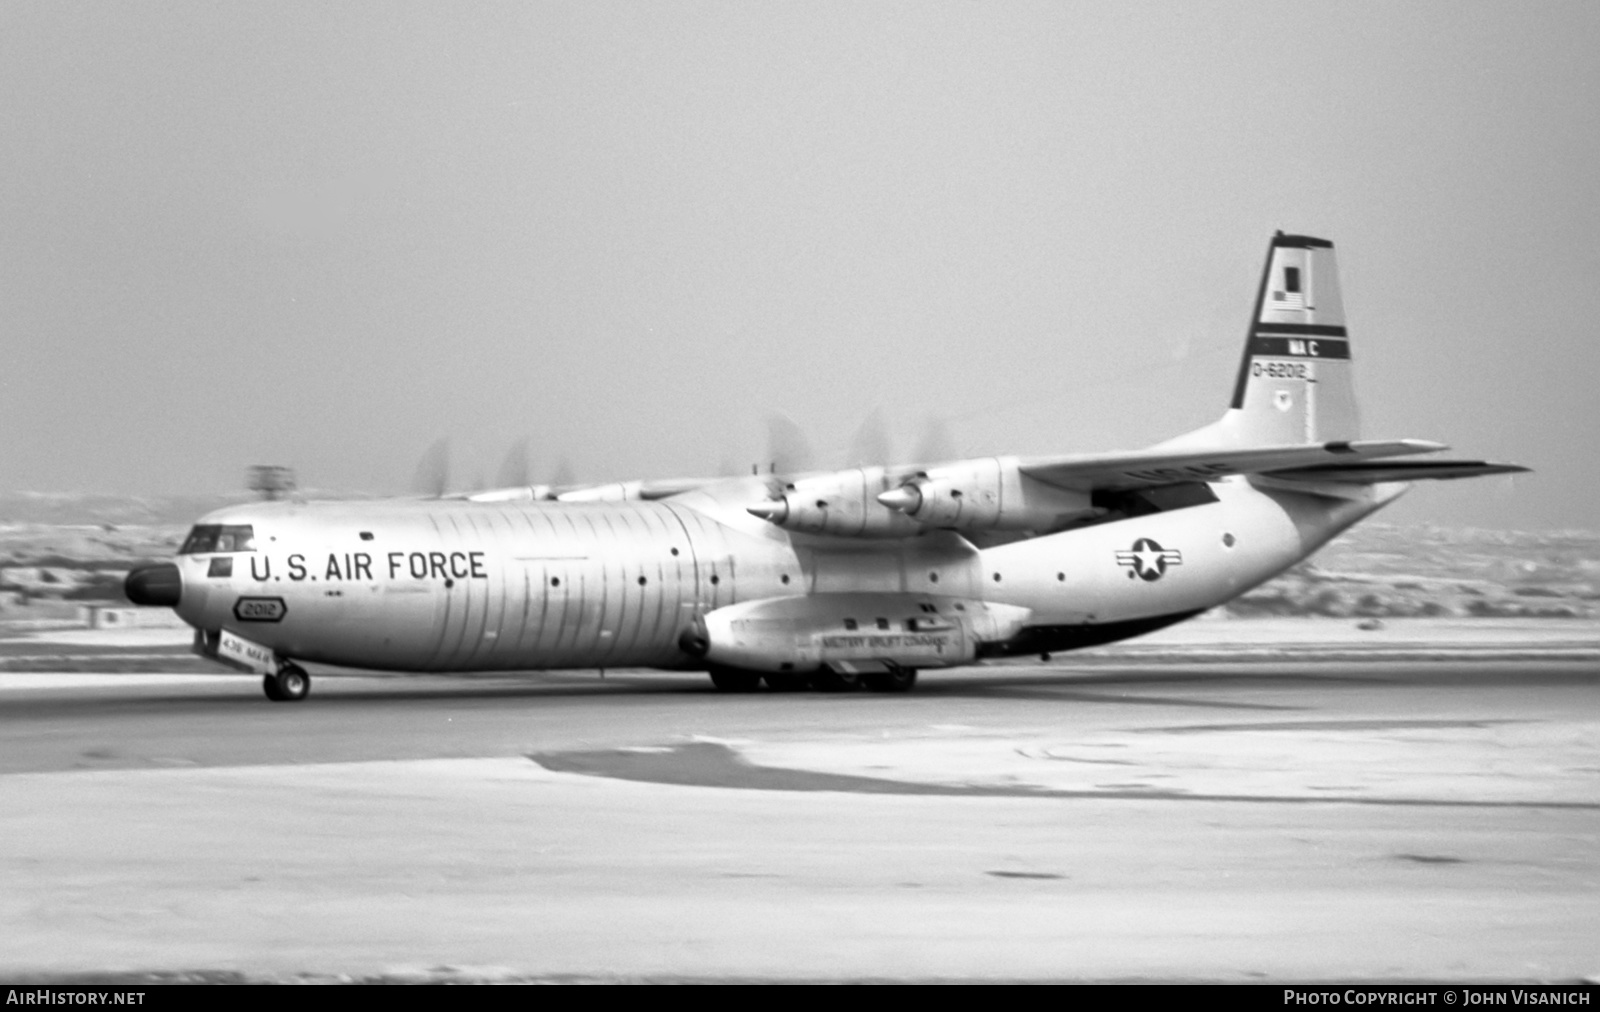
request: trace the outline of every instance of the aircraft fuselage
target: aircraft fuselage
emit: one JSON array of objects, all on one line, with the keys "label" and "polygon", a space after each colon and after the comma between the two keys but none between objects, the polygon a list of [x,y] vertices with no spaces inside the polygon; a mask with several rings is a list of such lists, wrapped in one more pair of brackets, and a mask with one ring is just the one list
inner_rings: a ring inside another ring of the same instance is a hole
[{"label": "aircraft fuselage", "polygon": [[[697,619],[738,603],[829,595],[871,595],[857,611],[801,624],[801,635],[842,637],[852,631],[871,657],[871,638],[904,637],[918,613],[947,615],[961,601],[1025,611],[1004,639],[977,644],[977,656],[1047,651],[1124,638],[1215,606],[1287,568],[1392,496],[1333,499],[1256,488],[1243,478],[1210,484],[1216,501],[1019,540],[985,549],[948,530],[908,539],[848,542],[789,533],[743,513],[751,492],[737,480],[669,500],[588,503],[432,501],[264,503],[221,510],[201,523],[251,530],[251,551],[184,552],[178,560],[183,589],[177,612],[200,631],[233,633],[285,656],[370,669],[472,671],[610,667],[699,667],[681,640]],[[966,660],[958,651],[917,661],[927,667]]]}]

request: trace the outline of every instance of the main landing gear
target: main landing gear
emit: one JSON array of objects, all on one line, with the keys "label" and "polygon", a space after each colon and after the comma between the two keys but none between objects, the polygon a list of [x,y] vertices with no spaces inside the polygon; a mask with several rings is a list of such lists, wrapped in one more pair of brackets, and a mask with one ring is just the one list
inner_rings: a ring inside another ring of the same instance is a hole
[{"label": "main landing gear", "polygon": [[883,671],[865,672],[858,674],[843,673],[826,670],[811,675],[811,686],[819,691],[832,692],[847,692],[862,687],[874,692],[886,693],[910,691],[916,685],[917,669],[894,665]]},{"label": "main landing gear", "polygon": [[862,687],[875,692],[908,692],[915,686],[918,672],[913,668],[893,666],[884,671],[858,674],[837,672],[827,669],[812,673],[761,673],[714,665],[708,670],[711,680],[718,691],[729,693],[755,693],[763,681],[771,692],[793,692],[810,688],[817,691],[835,693],[853,691]]},{"label": "main landing gear", "polygon": [[862,681],[871,692],[908,692],[914,687],[918,673],[916,669],[895,666],[886,671],[869,673],[862,675]]},{"label": "main landing gear", "polygon": [[712,666],[709,670],[711,680],[718,691],[728,693],[746,693],[755,691],[759,686],[762,677],[759,673],[719,666]]},{"label": "main landing gear", "polygon": [[274,673],[265,675],[263,679],[263,689],[266,696],[273,701],[295,702],[303,700],[309,694],[311,682],[310,677],[303,668],[291,662],[286,662]]}]

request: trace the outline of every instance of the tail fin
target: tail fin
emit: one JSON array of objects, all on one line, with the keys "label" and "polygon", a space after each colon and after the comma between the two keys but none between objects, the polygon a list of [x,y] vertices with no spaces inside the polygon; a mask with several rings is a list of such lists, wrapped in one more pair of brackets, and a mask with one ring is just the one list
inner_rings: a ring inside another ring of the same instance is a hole
[{"label": "tail fin", "polygon": [[1228,415],[1221,426],[1234,431],[1241,442],[1253,445],[1275,445],[1357,439],[1359,423],[1351,373],[1351,356],[1332,242],[1323,239],[1279,233],[1272,238]]},{"label": "tail fin", "polygon": [[[1395,447],[1394,457],[1446,449],[1441,444],[1407,440],[1361,442],[1350,349],[1333,246],[1328,240],[1279,232],[1272,237],[1229,410],[1216,422],[1148,448],[1169,453],[1266,450],[1310,445],[1347,459],[1247,472],[1286,486],[1391,485],[1419,480],[1465,478],[1527,471],[1522,466],[1470,460],[1375,460],[1392,452],[1375,453],[1374,447]],[[1306,451],[1290,449],[1290,456]]]}]

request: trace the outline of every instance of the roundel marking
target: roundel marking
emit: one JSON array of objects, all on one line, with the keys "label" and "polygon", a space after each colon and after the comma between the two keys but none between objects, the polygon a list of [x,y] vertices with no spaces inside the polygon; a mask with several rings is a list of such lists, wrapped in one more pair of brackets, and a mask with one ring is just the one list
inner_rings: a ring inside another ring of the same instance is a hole
[{"label": "roundel marking", "polygon": [[1121,566],[1128,567],[1128,579],[1137,578],[1147,582],[1153,582],[1165,575],[1169,567],[1183,564],[1181,552],[1174,549],[1165,549],[1153,539],[1139,538],[1134,541],[1131,549],[1116,551],[1116,561]]}]

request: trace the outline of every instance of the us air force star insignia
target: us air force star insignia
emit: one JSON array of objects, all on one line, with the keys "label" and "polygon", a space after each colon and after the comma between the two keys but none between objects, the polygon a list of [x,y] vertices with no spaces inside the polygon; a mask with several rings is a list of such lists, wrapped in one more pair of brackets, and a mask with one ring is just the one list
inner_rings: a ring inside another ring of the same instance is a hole
[{"label": "us air force star insignia", "polygon": [[1131,550],[1120,550],[1115,553],[1119,565],[1129,567],[1128,575],[1130,579],[1137,577],[1150,583],[1161,578],[1170,566],[1182,565],[1181,551],[1164,549],[1152,539],[1140,538],[1134,542]]}]

